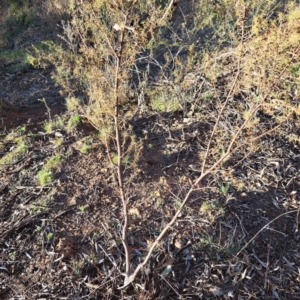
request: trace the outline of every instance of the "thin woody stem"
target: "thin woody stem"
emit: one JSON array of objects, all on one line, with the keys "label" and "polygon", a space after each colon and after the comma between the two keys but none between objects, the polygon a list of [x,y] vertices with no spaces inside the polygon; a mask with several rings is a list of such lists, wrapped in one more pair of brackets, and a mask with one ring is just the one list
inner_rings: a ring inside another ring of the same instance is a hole
[{"label": "thin woody stem", "polygon": [[[150,248],[147,255],[142,263],[139,264],[135,270],[129,277],[125,277],[124,284],[120,289],[124,288],[134,281],[140,270],[146,266],[149,261],[154,250],[160,241],[176,221],[189,199],[191,195],[196,189],[197,185],[208,175],[212,173],[217,167],[221,165],[224,160],[233,152],[239,148],[239,146],[234,147],[234,145],[244,129],[248,123],[253,117],[257,111],[262,105],[263,101],[266,100],[271,91],[271,88],[275,85],[274,81],[268,92],[258,104],[253,107],[250,111],[250,116],[244,121],[242,125],[234,136],[233,136],[225,154],[220,157],[209,169],[204,172],[205,167],[211,142],[216,129],[222,114],[236,85],[238,77],[240,70],[238,69],[237,75],[230,90],[223,106],[218,114],[218,117],[206,150],[205,160],[202,166],[202,172],[201,174],[192,185],[186,195],[180,207],[175,214],[170,222],[166,226],[156,239]],[[277,128],[277,125],[276,127],[262,134],[248,142],[248,144],[255,140],[259,139],[268,134]],[[280,75],[281,76],[287,68],[284,68]],[[260,230],[253,238],[252,240],[261,232]],[[298,46],[294,53],[299,50],[300,46]],[[272,220],[274,221],[282,216],[280,216]],[[250,243],[247,243],[244,249]],[[242,253],[240,251],[238,254]]]},{"label": "thin woody stem", "polygon": [[231,88],[223,105],[220,111],[212,132],[210,138],[202,165],[201,172],[202,174],[204,171],[204,167],[205,169],[207,159],[209,152],[212,140],[214,136],[215,132],[217,128],[221,117],[226,107],[229,100],[232,95],[232,92],[234,88],[236,85],[237,80],[240,74],[240,60],[238,63],[238,70],[234,80]]},{"label": "thin woody stem", "polygon": [[120,129],[119,118],[119,97],[120,75],[120,67],[123,49],[124,35],[124,30],[120,31],[119,45],[120,49],[118,53],[116,53],[115,83],[114,86],[114,99],[115,107],[114,120],[116,140],[118,159],[116,168],[117,170],[117,176],[118,180],[120,197],[122,202],[124,218],[124,222],[122,230],[122,241],[125,253],[125,264],[126,268],[125,273],[125,278],[129,276],[130,272],[130,253],[128,245],[128,213],[127,202],[125,197],[123,180],[122,169],[122,157],[123,153],[122,150]]}]

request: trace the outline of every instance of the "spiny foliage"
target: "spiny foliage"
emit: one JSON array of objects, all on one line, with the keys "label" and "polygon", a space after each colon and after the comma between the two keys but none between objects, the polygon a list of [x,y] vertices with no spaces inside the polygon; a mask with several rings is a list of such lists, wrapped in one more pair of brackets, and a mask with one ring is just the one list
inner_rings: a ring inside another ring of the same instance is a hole
[{"label": "spiny foliage", "polygon": [[[213,44],[207,44],[205,50],[194,65],[189,66],[179,59],[175,60],[175,70],[184,78],[188,71],[195,74],[192,87],[186,85],[184,80],[175,84],[173,94],[178,88],[186,96],[193,90],[200,90],[202,94],[202,99],[194,98],[194,104],[199,103],[199,109],[205,108],[205,114],[201,119],[210,122],[208,110],[221,111],[226,95],[230,95],[225,109],[220,118],[220,125],[216,129],[209,156],[210,163],[217,161],[227,150],[238,132],[240,139],[235,142],[233,147],[236,151],[249,152],[255,152],[259,150],[258,137],[273,129],[283,126],[292,119],[299,125],[300,106],[297,101],[299,93],[299,75],[300,37],[299,33],[300,7],[292,1],[287,1],[283,4],[279,1],[235,1],[227,0],[213,6],[206,1],[201,2],[202,12],[202,19],[195,15],[195,26],[193,30],[210,25],[214,30],[212,37]],[[207,106],[205,99],[205,93],[212,95]],[[205,158],[205,151],[199,152],[200,162]],[[204,14],[208,14],[211,18],[209,22],[205,22]],[[231,22],[225,22],[220,16],[225,17]],[[202,80],[197,80],[197,69]],[[239,131],[246,120],[247,122],[242,131]],[[289,137],[290,140],[295,141],[295,137]],[[245,148],[245,144],[252,145]],[[187,63],[191,58],[186,59]],[[192,53],[196,51],[188,51]]]},{"label": "spiny foliage", "polygon": [[[268,20],[255,16],[251,29],[251,35],[244,41],[240,43],[235,47],[218,50],[212,60],[208,55],[203,60],[206,73],[212,80],[216,82],[226,74],[232,73],[233,67],[239,61],[241,71],[235,87],[235,95],[242,93],[247,94],[248,109],[243,113],[244,118],[249,117],[251,108],[261,101],[260,109],[271,116],[275,117],[276,121],[280,123],[292,117],[295,112],[298,116],[300,112],[296,99],[300,83],[300,75],[298,63],[300,59],[300,37],[299,33],[300,27],[300,7],[291,2],[286,8],[284,12],[278,13],[278,17]],[[244,26],[242,23],[238,26]],[[260,24],[257,20],[261,20]],[[227,83],[229,87],[231,83]]]},{"label": "spiny foliage", "polygon": [[[102,126],[109,116],[113,116],[115,107],[113,102],[116,78],[119,83],[117,89],[120,104],[128,103],[129,97],[129,80],[131,76],[131,69],[135,62],[137,56],[143,47],[146,47],[153,37],[156,28],[162,25],[161,21],[164,16],[163,1],[142,1],[116,1],[112,2],[96,0],[83,2],[74,0],[70,2],[69,14],[73,16],[71,21],[62,24],[65,34],[62,38],[67,44],[70,50],[62,51],[59,47],[53,57],[57,66],[56,80],[63,85],[65,93],[74,101],[74,94],[81,95],[79,106],[92,123],[97,126]],[[117,60],[120,60],[120,67],[116,76]]]}]

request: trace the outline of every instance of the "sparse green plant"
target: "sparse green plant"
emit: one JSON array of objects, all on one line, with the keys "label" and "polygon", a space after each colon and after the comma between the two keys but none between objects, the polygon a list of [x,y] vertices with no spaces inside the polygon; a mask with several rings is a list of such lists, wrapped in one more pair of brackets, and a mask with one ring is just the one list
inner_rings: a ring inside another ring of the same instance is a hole
[{"label": "sparse green plant", "polygon": [[213,210],[214,209],[214,205],[209,201],[204,201],[201,206],[200,209],[200,211],[204,212],[208,212]]},{"label": "sparse green plant", "polygon": [[53,182],[53,174],[51,170],[43,169],[42,170],[38,172],[37,177],[40,184],[42,186]]},{"label": "sparse green plant", "polygon": [[203,97],[204,100],[208,100],[212,98],[213,96],[214,95],[210,92],[208,91],[204,93],[202,97]]},{"label": "sparse green plant", "polygon": [[113,163],[116,164],[118,163],[118,156],[115,152],[112,156],[112,158],[111,158]]},{"label": "sparse green plant", "polygon": [[69,149],[65,152],[64,157],[67,158],[71,157],[74,153],[73,149]]},{"label": "sparse green plant", "polygon": [[50,241],[54,238],[54,234],[50,232],[51,233],[48,233],[46,237],[48,241]]},{"label": "sparse green plant", "polygon": [[44,168],[48,170],[53,169],[58,167],[61,161],[61,156],[62,155],[59,154],[55,155],[49,158],[46,163],[44,167]]},{"label": "sparse green plant", "polygon": [[27,51],[26,62],[27,60],[28,64],[36,68],[44,68],[49,67],[50,63],[45,57],[49,54],[54,52],[56,48],[54,45],[53,41],[49,40],[45,40],[41,42],[31,46]]},{"label": "sparse green plant", "polygon": [[15,138],[15,140],[17,144],[10,152],[3,156],[0,160],[0,164],[9,164],[19,159],[24,155],[28,148],[27,143],[25,138],[19,137],[21,138]]},{"label": "sparse green plant", "polygon": [[98,135],[98,136],[103,143],[106,144],[108,140],[109,140],[113,137],[114,133],[114,128],[115,127],[111,126],[106,127],[102,126],[99,128]]},{"label": "sparse green plant", "polygon": [[63,145],[64,139],[59,137],[57,137],[57,139],[56,137],[54,141],[56,145],[59,146]]},{"label": "sparse green plant", "polygon": [[182,205],[182,202],[178,201],[177,200],[176,205],[177,209],[180,209]]},{"label": "sparse green plant", "polygon": [[53,122],[51,121],[46,121],[43,126],[43,127],[46,132],[50,133],[54,130],[55,126]]},{"label": "sparse green plant", "polygon": [[0,53],[0,58],[3,62],[5,64],[9,64],[14,61],[16,60],[20,60],[25,59],[25,55],[24,51],[20,49],[14,50],[8,49],[10,50],[2,51]]},{"label": "sparse green plant", "polygon": [[85,154],[91,150],[92,148],[92,146],[87,144],[83,144],[81,148],[80,147],[80,152],[83,154]]},{"label": "sparse green plant", "polygon": [[116,238],[115,241],[117,245],[118,245],[122,244],[122,240],[120,238]]},{"label": "sparse green plant", "polygon": [[230,184],[228,182],[224,182],[219,185],[221,193],[224,195],[225,195],[227,194],[230,187]]},{"label": "sparse green plant", "polygon": [[33,140],[38,136],[31,131],[28,131],[27,136],[29,138],[32,140]]},{"label": "sparse green plant", "polygon": [[91,253],[88,258],[89,263],[94,264],[92,263],[96,263],[98,258],[96,254],[95,253]]},{"label": "sparse green plant", "polygon": [[73,111],[77,110],[81,107],[82,103],[81,103],[80,99],[73,97],[67,97],[66,100],[66,104],[68,111]]},{"label": "sparse green plant", "polygon": [[14,260],[15,258],[15,253],[14,252],[10,252],[8,256],[9,256],[10,259]]},{"label": "sparse green plant", "polygon": [[126,166],[129,166],[131,164],[132,160],[132,156],[129,154],[125,155],[122,159],[122,164]]},{"label": "sparse green plant", "polygon": [[163,198],[159,198],[156,200],[157,204],[157,205],[162,206],[163,206],[165,202]]},{"label": "sparse green plant", "polygon": [[21,170],[22,175],[26,175],[31,171],[28,169],[25,169]]},{"label": "sparse green plant", "polygon": [[0,53],[0,61],[2,57],[6,66],[6,70],[10,72],[20,71],[28,68],[29,64],[28,57],[28,50],[31,46],[32,41],[29,41],[26,33],[30,27],[33,27],[37,25],[38,18],[35,9],[36,6],[28,1],[9,1],[3,0],[1,3],[1,20],[0,43],[1,50]]},{"label": "sparse green plant", "polygon": [[81,267],[82,269],[83,262],[81,261],[72,260],[71,263],[72,268],[75,275],[75,276],[79,276],[81,272]]},{"label": "sparse green plant", "polygon": [[54,118],[50,118],[44,123],[43,127],[46,132],[50,133],[57,129],[63,129],[65,126],[65,117],[63,116],[55,116]]},{"label": "sparse green plant", "polygon": [[293,75],[295,75],[299,72],[300,66],[300,64],[298,63],[297,63],[292,66],[292,70],[291,71]]},{"label": "sparse green plant", "polygon": [[67,126],[67,130],[69,131],[77,127],[78,127],[81,122],[82,121],[81,116],[77,115],[73,115],[69,120]]},{"label": "sparse green plant", "polygon": [[204,245],[212,245],[214,241],[214,239],[212,235],[207,235],[207,236],[200,239],[201,243]]},{"label": "sparse green plant", "polygon": [[53,169],[57,168],[61,162],[61,156],[60,154],[56,154],[48,159],[45,163],[42,169],[38,172],[37,177],[39,182],[42,186],[53,182],[54,178],[53,171]]},{"label": "sparse green plant", "polygon": [[175,93],[167,93],[164,91],[155,91],[154,95],[150,95],[151,97],[150,106],[151,106],[153,110],[157,111],[166,112],[174,112],[180,109],[180,106],[178,101],[174,94]]},{"label": "sparse green plant", "polygon": [[85,205],[80,205],[78,208],[79,211],[83,213],[86,209],[88,207]]},{"label": "sparse green plant", "polygon": [[26,127],[24,124],[23,126],[19,126],[16,131],[17,131],[18,134],[21,135],[26,131]]}]

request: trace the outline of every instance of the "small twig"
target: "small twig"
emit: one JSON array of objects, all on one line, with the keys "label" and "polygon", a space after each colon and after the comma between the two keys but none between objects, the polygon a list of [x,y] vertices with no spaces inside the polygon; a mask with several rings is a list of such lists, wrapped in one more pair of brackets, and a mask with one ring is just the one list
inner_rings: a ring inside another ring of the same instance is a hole
[{"label": "small twig", "polygon": [[269,265],[270,253],[270,249],[271,245],[270,247],[270,241],[268,245],[267,261],[266,265],[265,278],[264,287],[266,290],[267,286],[267,280],[269,269]]},{"label": "small twig", "polygon": [[[221,165],[228,156],[233,152],[239,148],[244,144],[234,147],[234,145],[244,129],[249,122],[260,107],[265,99],[266,100],[271,90],[266,94],[262,101],[250,109],[250,116],[243,123],[232,138],[229,144],[225,153],[210,167],[205,171],[204,171],[208,154],[213,137],[217,127],[216,125],[219,121],[224,110],[226,105],[227,104],[236,84],[240,71],[238,66],[238,71],[232,86],[228,94],[224,104],[218,114],[217,120],[212,132],[210,140],[207,147],[204,161],[202,165],[202,173],[194,182],[187,193],[180,207],[175,214],[172,219],[165,227],[153,243],[148,252],[143,262],[138,265],[133,273],[129,276],[125,276],[124,285],[120,289],[124,288],[134,281],[141,269],[145,267],[149,260],[154,250],[160,241],[176,221],[190,198],[191,194],[194,192],[198,185],[205,177],[213,172],[217,167]],[[276,218],[261,229],[237,254],[238,255],[248,246],[251,241],[255,239],[258,234],[262,231],[270,224],[281,216],[292,212],[296,212],[297,210],[285,213]],[[253,139],[254,140],[258,139],[264,136],[277,127]]]},{"label": "small twig", "polygon": [[176,0],[171,0],[164,14],[160,20],[161,25],[162,24],[168,15],[175,1]]},{"label": "small twig", "polygon": [[38,100],[42,102],[45,104],[47,111],[49,121],[52,121],[51,114],[51,110],[47,104],[46,100],[44,99],[46,98],[43,98]]},{"label": "small twig", "polygon": [[121,272],[118,267],[116,262],[113,260],[111,258],[105,250],[101,245],[100,243],[95,242],[95,246],[96,250],[98,246],[100,247],[106,256],[113,265],[118,271],[120,274]]},{"label": "small twig", "polygon": [[299,227],[299,216],[300,208],[299,208],[297,213],[296,220],[296,226],[295,233],[298,233]]},{"label": "small twig", "polygon": [[159,274],[159,275],[170,287],[177,295],[178,297],[182,297],[180,295],[172,286],[163,276]]},{"label": "small twig", "polygon": [[49,186],[17,186],[14,188],[19,189],[43,189],[52,188]]},{"label": "small twig", "polygon": [[232,85],[230,90],[224,103],[219,113],[218,112],[218,117],[216,121],[207,146],[204,159],[202,164],[201,173],[204,173],[204,169],[206,165],[206,163],[208,156],[212,140],[215,134],[215,132],[218,126],[222,115],[224,111],[231,96],[237,81],[240,74],[240,61],[238,61],[238,70]]},{"label": "small twig", "polygon": [[238,255],[247,248],[252,241],[256,239],[258,235],[272,223],[278,219],[283,216],[291,213],[297,212],[300,210],[296,209],[298,210],[294,210],[286,212],[278,216],[269,222],[260,229],[242,248],[236,255],[236,256],[240,256]]}]

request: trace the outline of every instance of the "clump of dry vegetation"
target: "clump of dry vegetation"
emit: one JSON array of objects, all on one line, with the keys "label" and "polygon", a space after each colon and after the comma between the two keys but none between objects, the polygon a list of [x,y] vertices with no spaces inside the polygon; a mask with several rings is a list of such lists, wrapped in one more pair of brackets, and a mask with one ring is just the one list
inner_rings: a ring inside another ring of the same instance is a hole
[{"label": "clump of dry vegetation", "polygon": [[[299,75],[291,70],[299,59],[299,7],[292,4],[288,5],[284,13],[280,12],[278,16],[266,20],[267,13],[272,13],[272,5],[262,5],[257,2],[250,7],[243,1],[227,1],[225,6],[220,8],[218,14],[228,16],[232,28],[226,28],[224,23],[218,25],[219,19],[210,22],[220,27],[215,34],[220,35],[220,30],[227,30],[232,38],[232,42],[216,50],[205,53],[202,59],[195,60],[195,44],[189,45],[188,58],[181,61],[178,50],[177,56],[165,54],[166,61],[163,65],[156,61],[161,69],[161,76],[172,76],[169,65],[172,58],[175,71],[172,87],[166,96],[162,91],[153,96],[151,108],[165,111],[176,111],[179,107],[169,106],[170,98],[184,98],[191,86],[186,81],[178,87],[179,77],[186,76],[188,69],[198,67],[214,87],[211,91],[213,98],[210,102],[218,112],[218,116],[213,125],[204,151],[199,152],[199,160],[202,165],[201,174],[188,191],[175,215],[154,242],[142,264],[133,272],[131,265],[128,241],[128,223],[127,200],[125,194],[126,185],[122,171],[122,162],[125,153],[131,151],[132,138],[126,138],[124,133],[129,131],[127,124],[135,109],[136,101],[130,98],[131,82],[134,76],[131,70],[135,65],[138,70],[137,60],[145,47],[154,50],[158,28],[167,28],[167,17],[174,1],[165,4],[158,1],[155,8],[151,2],[139,3],[132,1],[127,3],[119,2],[111,4],[100,1],[92,1],[88,3],[80,3],[75,1],[70,4],[71,21],[63,24],[65,34],[62,38],[70,48],[57,62],[57,78],[70,98],[67,106],[75,108],[98,129],[113,126],[115,131],[114,137],[117,154],[112,163],[116,168],[121,201],[124,209],[124,221],[122,239],[125,253],[126,267],[124,286],[132,282],[141,268],[145,267],[158,243],[175,222],[198,184],[220,167],[224,161],[237,152],[246,155],[257,150],[257,141],[275,130],[295,114],[299,114],[299,106],[289,97],[292,84],[297,86]],[[74,85],[83,98],[74,98]],[[268,115],[271,120],[267,122],[261,120],[260,114]],[[216,87],[223,76],[222,93]],[[203,86],[203,82],[196,82],[195,76],[193,85]],[[198,100],[195,91],[190,102]],[[112,151],[107,141],[107,152]],[[249,20],[249,10],[253,14]],[[220,41],[219,35],[215,40]],[[193,58],[195,64],[190,63]]]},{"label": "clump of dry vegetation", "polygon": [[[255,171],[250,158],[261,155],[271,140],[281,139],[299,146],[299,133],[300,37],[300,6],[293,1],[256,1],[230,0],[214,3],[210,1],[135,1],[72,0],[67,4],[62,2],[66,17],[61,24],[60,42],[46,42],[42,48],[36,47],[30,62],[39,67],[54,66],[53,76],[66,100],[69,117],[64,120],[66,127],[61,126],[58,137],[63,140],[72,134],[79,140],[79,126],[90,124],[98,133],[86,143],[74,143],[72,148],[86,155],[99,155],[103,168],[97,171],[100,177],[110,173],[105,190],[114,204],[109,227],[100,222],[105,231],[99,235],[109,244],[105,245],[95,234],[91,239],[98,258],[109,263],[112,279],[103,279],[105,288],[109,287],[121,297],[130,292],[136,299],[140,290],[147,299],[164,296],[163,282],[167,282],[169,297],[184,297],[186,284],[194,297],[201,289],[208,298],[227,297],[239,293],[237,284],[229,291],[212,283],[208,266],[199,276],[193,254],[209,249],[205,262],[213,271],[222,259],[230,261],[228,272],[241,282],[252,276],[253,266],[249,272],[252,255],[265,269],[265,290],[279,297],[275,287],[267,289],[270,254],[270,241],[266,265],[254,254],[246,253],[247,249],[270,224],[289,214],[296,214],[298,207],[275,216],[250,237],[232,205],[229,213],[238,220],[239,236],[231,230],[224,242],[221,228],[216,237],[216,221],[225,214],[226,207],[237,195],[242,198],[252,187],[244,175],[244,167],[259,174],[257,181],[272,184],[264,174],[265,168]],[[97,259],[85,256],[74,259],[76,248],[74,240],[65,237],[55,240],[53,233],[44,231],[48,245],[54,245],[69,258],[73,256],[72,265],[75,276],[79,277],[84,266],[93,267]],[[52,170],[62,163],[60,154],[54,154],[36,176],[42,189],[53,181]],[[186,272],[175,282],[174,287],[169,283],[176,267],[176,259],[184,261]],[[92,206],[79,202],[82,196],[78,190],[70,201],[77,206],[82,218]],[[143,181],[155,176],[146,172],[156,164],[155,190],[151,190]],[[207,229],[205,233],[194,234],[194,223],[203,217],[207,220],[200,226]],[[43,126],[49,136],[55,134],[52,118]],[[194,285],[188,276],[189,271],[196,273],[198,280]],[[184,169],[190,170],[193,176],[177,175]],[[247,287],[240,294],[244,295],[257,293]],[[98,282],[96,287],[89,283],[88,288],[101,290],[102,284]],[[132,202],[132,190],[138,190],[137,198]],[[0,160],[6,162],[14,152],[12,151]],[[98,275],[109,274],[103,269],[97,269]],[[154,133],[164,136],[158,143]],[[189,250],[192,243],[192,234],[195,245],[193,252]],[[191,157],[196,166],[186,165]],[[141,228],[147,228],[142,239],[140,234]],[[186,153],[182,165],[177,161]],[[239,267],[239,271],[230,269],[233,265]],[[52,4],[58,9],[60,2]],[[149,153],[157,158],[145,157]],[[290,178],[286,186],[293,184]],[[209,232],[214,226],[214,235]],[[208,281],[211,288],[205,288]],[[288,196],[293,198],[294,191]],[[277,173],[281,172],[277,164]]]}]

